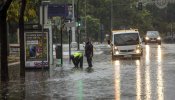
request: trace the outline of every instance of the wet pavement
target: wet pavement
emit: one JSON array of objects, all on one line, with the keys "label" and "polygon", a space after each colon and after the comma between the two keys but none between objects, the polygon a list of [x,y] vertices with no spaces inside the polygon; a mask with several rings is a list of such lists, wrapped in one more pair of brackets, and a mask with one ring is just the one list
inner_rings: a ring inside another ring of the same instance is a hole
[{"label": "wet pavement", "polygon": [[19,66],[15,65],[9,67],[10,78],[10,82],[5,84],[1,84],[1,100],[174,100],[175,96],[175,62],[174,63],[175,56],[174,47],[175,49],[175,44],[163,44],[159,46],[155,44],[144,45],[144,52],[143,56],[140,60],[132,59],[128,59],[116,60],[112,61],[109,47],[105,45],[96,46],[93,61],[93,69],[85,69],[88,67],[87,62],[84,56],[84,66],[83,70],[79,69],[73,69],[73,64],[69,62],[67,54],[64,57],[64,62],[63,67],[57,67],[54,65],[50,67],[50,70],[26,70],[26,75],[25,80],[19,78]]}]

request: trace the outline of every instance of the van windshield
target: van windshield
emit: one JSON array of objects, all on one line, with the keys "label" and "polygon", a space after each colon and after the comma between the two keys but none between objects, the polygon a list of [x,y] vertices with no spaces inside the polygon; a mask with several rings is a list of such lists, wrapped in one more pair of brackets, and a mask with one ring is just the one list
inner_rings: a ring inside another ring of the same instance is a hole
[{"label": "van windshield", "polygon": [[135,45],[139,44],[139,37],[138,33],[126,33],[122,34],[115,34],[114,37],[114,45],[118,46],[129,45]]}]

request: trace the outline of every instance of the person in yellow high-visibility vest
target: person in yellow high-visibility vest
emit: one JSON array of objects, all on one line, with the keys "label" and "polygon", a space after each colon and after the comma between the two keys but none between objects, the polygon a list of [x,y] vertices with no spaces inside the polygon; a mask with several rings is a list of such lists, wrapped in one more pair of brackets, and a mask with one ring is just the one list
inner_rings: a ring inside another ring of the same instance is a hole
[{"label": "person in yellow high-visibility vest", "polygon": [[80,68],[83,68],[83,53],[81,52],[76,52],[71,55],[71,59],[76,69],[77,67],[78,69],[79,62],[80,64]]}]

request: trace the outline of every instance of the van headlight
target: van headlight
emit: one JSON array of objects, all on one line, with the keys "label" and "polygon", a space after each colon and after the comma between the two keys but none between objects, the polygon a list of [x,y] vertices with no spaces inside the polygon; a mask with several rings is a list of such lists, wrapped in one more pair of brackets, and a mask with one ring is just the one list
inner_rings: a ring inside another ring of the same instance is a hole
[{"label": "van headlight", "polygon": [[119,52],[117,46],[114,47],[115,54],[119,54]]},{"label": "van headlight", "polygon": [[136,53],[138,54],[141,53],[140,49],[136,49]]},{"label": "van headlight", "polygon": [[118,50],[116,51],[115,52],[116,55],[120,53],[119,52]]},{"label": "van headlight", "polygon": [[147,40],[149,40],[149,37],[144,38]]},{"label": "van headlight", "polygon": [[136,47],[135,51],[137,54],[141,53],[141,45],[139,43]]},{"label": "van headlight", "polygon": [[140,49],[140,45],[136,45],[138,46],[135,48]]},{"label": "van headlight", "polygon": [[140,44],[139,43],[136,47],[136,51],[138,48],[140,50],[142,48]]},{"label": "van headlight", "polygon": [[161,40],[161,37],[158,37],[157,40]]},{"label": "van headlight", "polygon": [[119,51],[117,47],[118,46],[114,46],[114,54],[117,54],[115,55],[119,54]]}]

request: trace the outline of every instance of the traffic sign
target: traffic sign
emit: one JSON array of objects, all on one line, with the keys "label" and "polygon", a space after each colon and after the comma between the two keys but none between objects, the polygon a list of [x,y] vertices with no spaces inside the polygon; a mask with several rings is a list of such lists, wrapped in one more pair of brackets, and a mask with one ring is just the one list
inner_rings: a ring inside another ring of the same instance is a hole
[{"label": "traffic sign", "polygon": [[75,27],[76,26],[76,22],[71,22],[69,23],[65,23],[65,26],[68,27]]},{"label": "traffic sign", "polygon": [[65,17],[68,16],[68,10],[67,5],[63,4],[64,5],[53,4],[49,4],[48,7],[48,17],[61,16]]}]

